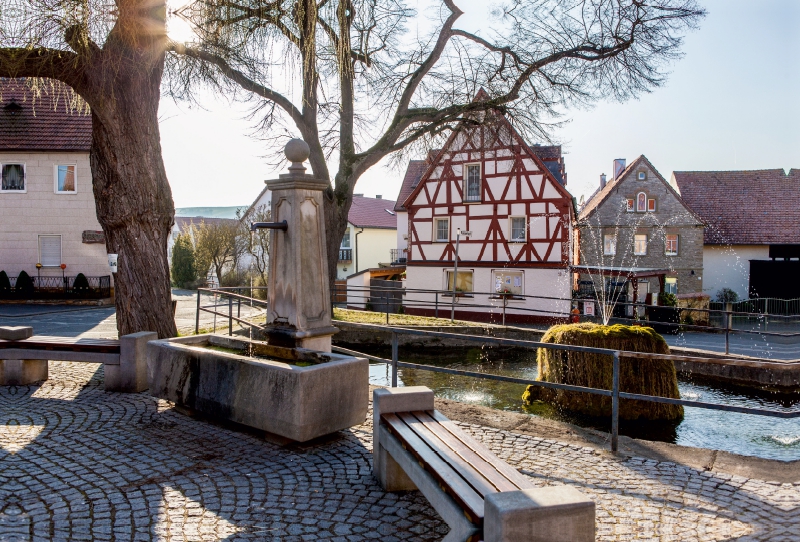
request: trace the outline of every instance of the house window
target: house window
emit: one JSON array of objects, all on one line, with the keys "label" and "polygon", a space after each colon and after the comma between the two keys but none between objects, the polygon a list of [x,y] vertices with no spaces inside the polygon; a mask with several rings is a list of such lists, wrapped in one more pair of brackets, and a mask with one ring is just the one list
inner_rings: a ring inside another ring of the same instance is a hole
[{"label": "house window", "polygon": [[641,192],[637,194],[636,207],[636,212],[646,212],[647,198],[645,192]]},{"label": "house window", "polygon": [[480,186],[480,179],[481,167],[478,163],[471,165],[466,165],[465,176],[465,202],[476,202],[481,201]]},{"label": "house window", "polygon": [[[463,271],[459,270],[457,273],[457,278],[455,288],[457,292],[473,292],[473,273],[471,270]],[[446,273],[446,283],[448,292],[453,290],[453,271],[448,270]]]},{"label": "house window", "polygon": [[524,295],[524,276],[522,271],[517,271],[499,270],[493,272],[494,286],[495,293],[510,293],[514,295]]},{"label": "house window", "polygon": [[57,193],[76,194],[76,165],[55,165],[55,192]]},{"label": "house window", "polygon": [[614,235],[608,234],[604,236],[604,255],[616,255],[616,236]]},{"label": "house window", "polygon": [[636,234],[634,238],[634,255],[647,255],[647,235],[643,234]]},{"label": "house window", "polygon": [[446,219],[435,219],[434,224],[435,242],[448,242],[450,238],[449,225],[449,219],[445,218]]},{"label": "house window", "polygon": [[627,209],[626,207],[627,212],[634,212],[634,199],[629,197],[626,201]]},{"label": "house window", "polygon": [[656,210],[656,200],[654,199],[648,199],[647,202],[647,211],[650,212],[655,212]]},{"label": "house window", "polygon": [[646,180],[646,172],[644,171],[639,171],[638,174],[638,180],[642,181],[645,180]]},{"label": "house window", "polygon": [[510,217],[510,228],[511,232],[510,241],[513,242],[526,242],[526,221],[525,217]]},{"label": "house window", "polygon": [[678,250],[679,236],[676,234],[667,234],[665,244],[665,254],[667,255],[674,256],[678,255]]},{"label": "house window", "polygon": [[347,249],[351,248],[351,243],[350,228],[348,227],[345,232],[341,243],[341,248],[345,248]]},{"label": "house window", "polygon": [[25,181],[26,173],[24,164],[2,164],[2,182],[0,188],[3,191],[8,191],[25,192],[26,190]]},{"label": "house window", "polygon": [[61,235],[39,235],[39,262],[44,267],[59,267],[62,262],[62,252]]},{"label": "house window", "polygon": [[667,277],[669,278],[665,278],[665,290],[664,288],[665,293],[677,295],[678,291],[677,290],[677,278],[671,278]]}]

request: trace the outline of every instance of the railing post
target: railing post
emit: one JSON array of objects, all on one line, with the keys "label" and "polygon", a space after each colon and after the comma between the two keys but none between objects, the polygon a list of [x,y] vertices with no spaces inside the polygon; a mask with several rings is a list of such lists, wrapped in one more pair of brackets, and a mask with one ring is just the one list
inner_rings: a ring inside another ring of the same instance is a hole
[{"label": "railing post", "polygon": [[611,452],[618,452],[619,418],[619,390],[620,368],[620,353],[618,351],[613,354],[612,379],[612,418],[611,441]]},{"label": "railing post", "polygon": [[[237,318],[241,319],[241,299],[237,299]],[[251,296],[252,298],[252,295]]]},{"label": "railing post", "polygon": [[729,338],[730,332],[732,325],[732,303],[726,301],[725,306],[726,317],[725,320],[726,324],[725,333],[725,355],[729,354]]},{"label": "railing post", "polygon": [[397,387],[397,373],[398,369],[397,365],[398,361],[398,351],[399,347],[398,340],[398,336],[396,332],[392,332],[391,344],[392,352],[392,368],[391,387]]},{"label": "railing post", "polygon": [[437,291],[435,295],[435,317],[438,318],[439,316],[438,310],[439,296],[439,292]]},{"label": "railing post", "polygon": [[384,297],[385,306],[386,312],[386,324],[388,327],[389,323],[389,302],[388,291],[386,291]]},{"label": "railing post", "polygon": [[201,301],[201,291],[198,287],[197,296],[196,319],[195,334],[195,335],[199,334],[200,313]]},{"label": "railing post", "polygon": [[232,303],[233,299],[229,295],[228,299],[229,319],[228,317],[229,323],[229,336],[233,335],[232,334],[232,326],[233,322],[232,315]]}]

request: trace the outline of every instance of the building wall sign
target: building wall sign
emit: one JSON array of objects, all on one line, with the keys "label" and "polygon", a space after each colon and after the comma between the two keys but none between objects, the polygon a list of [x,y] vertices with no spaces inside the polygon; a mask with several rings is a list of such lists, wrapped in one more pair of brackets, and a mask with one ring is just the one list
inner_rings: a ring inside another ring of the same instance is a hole
[{"label": "building wall sign", "polygon": [[105,244],[105,239],[104,232],[100,231],[84,230],[82,233],[82,243],[87,244],[94,244],[101,243]]}]

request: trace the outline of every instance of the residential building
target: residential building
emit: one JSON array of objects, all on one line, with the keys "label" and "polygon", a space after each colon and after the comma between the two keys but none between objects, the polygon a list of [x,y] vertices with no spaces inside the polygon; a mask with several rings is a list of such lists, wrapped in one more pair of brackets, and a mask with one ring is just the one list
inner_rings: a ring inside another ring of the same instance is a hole
[{"label": "residential building", "polygon": [[396,252],[392,252],[397,238],[397,216],[394,210],[396,201],[383,199],[380,195],[373,198],[365,197],[361,194],[355,194],[348,215],[348,223],[340,246],[337,269],[337,279],[342,280],[365,269],[386,266],[396,258]]},{"label": "residential building", "polygon": [[0,84],[0,167],[2,174],[0,189],[0,221],[3,233],[0,237],[0,268],[13,278],[23,271],[35,278],[73,276],[82,273],[88,277],[103,277],[105,285],[111,284],[105,239],[96,215],[89,156],[92,137],[92,120],[87,111],[75,110],[72,106],[72,91],[59,83],[51,82],[42,83],[40,92],[34,93],[23,79],[1,79]]},{"label": "residential building", "polygon": [[[463,124],[449,138],[443,148],[430,153],[426,161],[410,161],[401,189],[398,204],[398,250],[406,249],[407,299],[416,299],[405,307],[408,313],[434,314],[435,298],[447,304],[456,301],[456,317],[498,321],[504,304],[508,322],[543,321],[566,316],[570,309],[571,282],[569,278],[570,240],[573,211],[572,197],[563,185],[566,180],[559,148],[528,145],[500,113],[486,113],[474,124]],[[412,289],[437,290],[443,293],[411,293]],[[457,238],[458,242],[458,272],[454,277]],[[545,154],[557,174],[549,168],[539,153]],[[454,282],[457,293],[455,301],[446,292],[453,290]]]},{"label": "residential building", "polygon": [[671,181],[683,199],[706,223],[703,240],[704,290],[713,297],[723,288],[731,288],[742,300],[751,297],[793,299],[800,298],[800,282],[796,281],[800,273],[800,169],[774,169],[749,171],[674,171]]},{"label": "residential building", "polygon": [[578,217],[575,261],[576,269],[584,269],[579,275],[579,288],[588,294],[622,288],[623,298],[619,300],[647,302],[649,294],[664,291],[675,295],[702,293],[704,272],[703,257],[703,222],[643,154],[627,166],[624,159],[614,160],[612,179],[607,182],[605,174],[601,175],[599,187],[583,206]]}]

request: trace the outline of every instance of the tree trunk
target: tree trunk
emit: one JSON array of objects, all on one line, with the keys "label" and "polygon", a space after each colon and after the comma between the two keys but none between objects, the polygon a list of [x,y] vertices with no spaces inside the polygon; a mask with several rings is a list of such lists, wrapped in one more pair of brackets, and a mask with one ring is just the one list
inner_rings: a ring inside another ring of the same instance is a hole
[{"label": "tree trunk", "polygon": [[[324,216],[325,220],[329,281],[330,292],[333,297],[334,293],[335,283],[337,276],[337,268],[339,251],[343,235],[347,226],[349,209],[352,203],[352,195],[348,193],[347,197],[340,202],[333,191],[329,189],[324,193]],[[354,259],[355,261],[355,244],[351,241],[351,247],[353,247]]]},{"label": "tree trunk", "polygon": [[87,100],[92,108],[93,134],[90,155],[97,215],[105,233],[108,253],[119,253],[118,271],[115,277],[115,297],[117,328],[120,336],[141,331],[154,331],[161,338],[174,337],[177,333],[171,306],[171,294],[167,253],[167,241],[174,219],[174,206],[162,158],[157,114],[164,61],[164,49],[158,34],[151,37],[133,36],[137,41],[130,43],[124,32],[105,43],[103,54],[110,63],[93,74],[88,85]]}]

